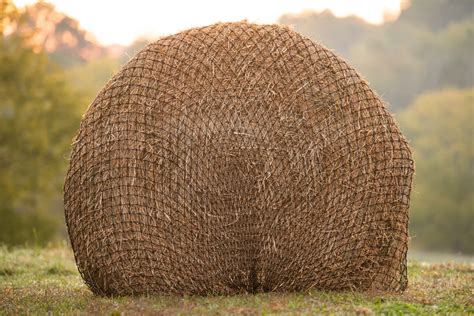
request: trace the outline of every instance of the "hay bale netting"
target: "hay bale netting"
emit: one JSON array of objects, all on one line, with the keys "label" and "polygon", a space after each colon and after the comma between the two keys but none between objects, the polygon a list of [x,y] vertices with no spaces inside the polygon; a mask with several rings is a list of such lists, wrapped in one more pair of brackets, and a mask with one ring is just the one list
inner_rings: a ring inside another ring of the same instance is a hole
[{"label": "hay bale netting", "polygon": [[381,100],[351,67],[329,50],[281,26],[229,23],[194,29],[160,39],[144,48],[108,82],[87,111],[74,144],[65,187],[65,212],[70,238],[80,273],[94,293],[108,295],[151,293],[228,294],[250,291],[295,291],[311,289],[404,290],[407,283],[406,268],[408,207],[413,165],[408,145]]}]

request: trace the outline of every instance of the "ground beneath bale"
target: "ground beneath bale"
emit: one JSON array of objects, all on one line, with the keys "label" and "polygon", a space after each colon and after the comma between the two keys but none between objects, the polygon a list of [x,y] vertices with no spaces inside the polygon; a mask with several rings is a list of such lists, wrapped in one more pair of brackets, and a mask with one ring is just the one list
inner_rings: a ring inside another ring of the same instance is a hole
[{"label": "ground beneath bale", "polygon": [[417,262],[410,262],[408,267],[409,279],[409,288],[403,295],[388,295],[366,294],[348,292],[338,293],[313,291],[306,293],[275,294],[271,293],[225,297],[169,297],[164,296],[142,297],[104,298],[95,297],[84,284],[76,268],[72,253],[67,247],[46,249],[30,249],[26,248],[10,250],[0,248],[0,315],[35,314],[85,314],[118,315],[153,314],[172,315],[179,314],[194,315],[207,314],[224,315],[228,314],[259,315],[280,313],[291,314],[335,313],[354,314],[427,314],[474,313],[474,264],[425,264]]}]

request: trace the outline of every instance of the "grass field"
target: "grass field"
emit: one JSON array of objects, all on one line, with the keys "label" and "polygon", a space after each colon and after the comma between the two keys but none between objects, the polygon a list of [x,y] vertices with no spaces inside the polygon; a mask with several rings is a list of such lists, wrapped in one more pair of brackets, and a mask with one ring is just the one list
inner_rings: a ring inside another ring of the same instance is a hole
[{"label": "grass field", "polygon": [[381,295],[346,292],[342,293],[313,292],[290,294],[269,294],[245,295],[229,297],[170,297],[164,296],[142,297],[106,298],[95,297],[83,283],[76,269],[71,251],[64,247],[47,249],[21,249],[9,250],[0,247],[0,314],[93,314],[110,315],[161,314],[165,315],[184,314],[235,314],[254,315],[277,314],[384,314],[388,315],[409,314],[474,314],[474,265],[457,263],[435,264],[431,265],[413,262],[409,263],[409,289],[401,295]]}]

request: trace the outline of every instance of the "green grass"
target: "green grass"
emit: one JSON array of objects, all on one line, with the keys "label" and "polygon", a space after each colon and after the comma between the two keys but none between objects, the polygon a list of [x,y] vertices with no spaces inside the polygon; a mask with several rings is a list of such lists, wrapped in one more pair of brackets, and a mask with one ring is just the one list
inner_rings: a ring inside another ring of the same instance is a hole
[{"label": "green grass", "polygon": [[87,314],[124,315],[147,314],[183,315],[220,314],[266,315],[273,314],[383,314],[388,315],[411,314],[474,314],[474,265],[449,263],[432,265],[410,262],[409,267],[409,289],[401,295],[383,295],[347,292],[341,293],[313,291],[307,293],[242,295],[227,297],[174,297],[166,296],[103,298],[94,296],[83,283],[77,271],[71,251],[67,248],[35,249],[18,249],[10,250],[0,247],[0,314]]}]

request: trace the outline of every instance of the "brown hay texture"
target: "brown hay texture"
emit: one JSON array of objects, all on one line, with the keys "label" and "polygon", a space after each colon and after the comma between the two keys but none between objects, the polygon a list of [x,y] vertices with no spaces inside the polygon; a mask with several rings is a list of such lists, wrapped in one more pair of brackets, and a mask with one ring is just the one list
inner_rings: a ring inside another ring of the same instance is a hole
[{"label": "brown hay texture", "polygon": [[74,143],[65,186],[65,217],[78,268],[88,286],[98,295],[121,295],[150,293],[211,295],[266,291],[345,290],[402,291],[407,285],[406,262],[408,236],[407,223],[413,164],[409,147],[383,103],[354,69],[328,49],[284,27],[273,25],[258,25],[241,22],[217,24],[189,30],[160,39],[144,48],[109,81],[86,112]]}]

